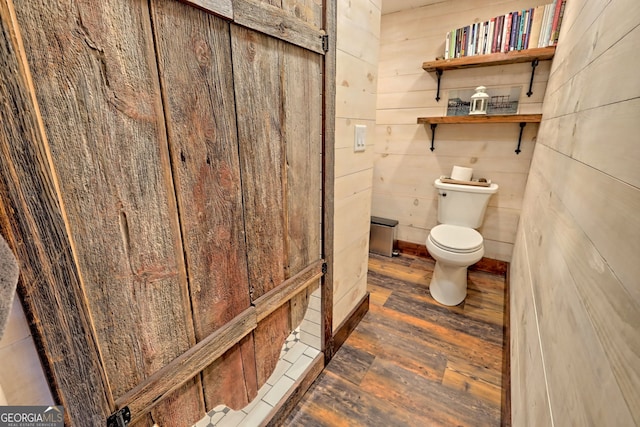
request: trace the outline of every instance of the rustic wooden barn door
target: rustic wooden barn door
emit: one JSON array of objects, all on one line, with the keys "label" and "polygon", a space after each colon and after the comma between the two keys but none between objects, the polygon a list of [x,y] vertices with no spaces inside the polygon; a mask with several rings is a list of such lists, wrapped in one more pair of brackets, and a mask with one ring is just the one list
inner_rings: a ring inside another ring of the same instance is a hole
[{"label": "rustic wooden barn door", "polygon": [[325,270],[322,247],[323,207],[323,134],[324,130],[323,81],[326,75],[324,30],[327,10],[322,0],[223,0],[219,1],[131,0],[78,1],[0,0],[0,113],[0,228],[21,261],[21,295],[28,311],[56,399],[65,407],[69,425],[104,425],[111,414],[132,420],[132,425],[182,426],[191,424],[220,402],[239,409],[251,401],[274,369],[284,339],[303,318],[308,294],[316,287]]}]

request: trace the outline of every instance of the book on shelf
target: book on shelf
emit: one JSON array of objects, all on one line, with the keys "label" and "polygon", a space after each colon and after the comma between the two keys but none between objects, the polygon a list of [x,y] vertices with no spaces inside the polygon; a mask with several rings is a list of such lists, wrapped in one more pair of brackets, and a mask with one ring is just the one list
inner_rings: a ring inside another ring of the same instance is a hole
[{"label": "book on shelf", "polygon": [[557,44],[567,0],[555,0],[551,3],[531,8],[509,12],[484,21],[475,23],[452,30],[446,34],[444,58],[449,59],[470,56],[513,51],[533,48],[553,46]]}]

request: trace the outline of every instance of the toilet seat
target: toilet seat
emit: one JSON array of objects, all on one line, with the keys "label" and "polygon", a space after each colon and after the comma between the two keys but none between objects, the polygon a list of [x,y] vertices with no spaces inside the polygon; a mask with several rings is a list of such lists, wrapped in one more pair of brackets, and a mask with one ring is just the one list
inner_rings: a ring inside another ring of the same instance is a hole
[{"label": "toilet seat", "polygon": [[447,224],[440,224],[433,228],[430,233],[429,238],[434,245],[443,250],[455,253],[465,254],[475,252],[482,248],[483,244],[483,238],[481,234],[475,230],[471,228]]}]

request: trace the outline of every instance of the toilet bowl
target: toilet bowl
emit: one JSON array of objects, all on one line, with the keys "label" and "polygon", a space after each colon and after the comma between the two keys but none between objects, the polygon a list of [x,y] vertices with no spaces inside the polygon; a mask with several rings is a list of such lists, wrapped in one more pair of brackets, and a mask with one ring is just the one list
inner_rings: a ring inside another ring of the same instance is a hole
[{"label": "toilet bowl", "polygon": [[443,305],[452,306],[458,305],[465,299],[467,292],[467,267],[479,261],[484,254],[483,238],[481,234],[472,228],[448,224],[440,224],[432,229],[426,241],[427,249],[436,262],[430,286],[430,293],[435,300]]},{"label": "toilet bowl", "polygon": [[438,224],[432,228],[426,242],[427,249],[436,262],[430,286],[430,292],[433,298],[441,304],[451,306],[460,304],[466,298],[467,280],[467,267],[479,261],[484,254],[483,237],[477,230],[482,224],[489,200],[498,190],[498,185],[493,183],[477,186],[448,183],[436,178],[434,184],[438,194]]}]

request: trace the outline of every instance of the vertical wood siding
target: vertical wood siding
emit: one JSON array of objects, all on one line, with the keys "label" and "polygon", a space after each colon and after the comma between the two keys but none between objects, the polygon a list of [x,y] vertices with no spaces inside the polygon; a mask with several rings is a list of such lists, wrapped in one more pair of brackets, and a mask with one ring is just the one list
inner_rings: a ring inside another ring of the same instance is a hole
[{"label": "vertical wood siding", "polygon": [[[305,316],[308,294],[317,286],[321,263],[323,58],[318,53],[324,9],[316,0],[288,1],[271,6],[252,0],[237,0],[242,16],[273,37],[222,19],[234,15],[201,1],[193,6],[170,0],[143,2],[18,2],[14,18],[11,0],[0,2],[2,28],[2,97],[16,107],[2,113],[9,119],[0,126],[1,173],[0,225],[21,257],[25,298],[38,330],[58,401],[69,408],[68,418],[78,425],[103,425],[105,416],[130,401],[137,411],[133,425],[181,425],[196,421],[205,411],[223,402],[236,410],[248,404],[273,371],[286,336]],[[203,367],[203,358],[193,352],[219,340],[230,349],[193,378],[162,391],[160,374],[168,372],[185,379],[189,376],[181,361]],[[297,295],[282,291],[270,294],[271,313],[257,319],[256,300],[289,280],[303,291]],[[262,29],[270,15],[287,24],[287,31]],[[59,307],[50,318],[35,318],[52,304]],[[70,342],[63,355],[53,341]],[[240,325],[227,335],[216,334],[230,325]],[[18,27],[24,40],[24,53],[17,38]],[[313,281],[304,278],[313,265]],[[153,406],[149,415],[139,412]]]}]

